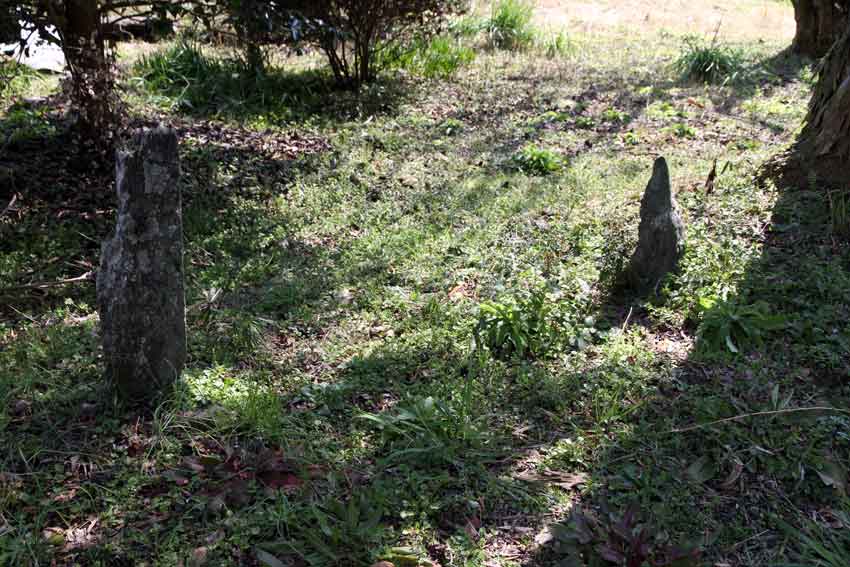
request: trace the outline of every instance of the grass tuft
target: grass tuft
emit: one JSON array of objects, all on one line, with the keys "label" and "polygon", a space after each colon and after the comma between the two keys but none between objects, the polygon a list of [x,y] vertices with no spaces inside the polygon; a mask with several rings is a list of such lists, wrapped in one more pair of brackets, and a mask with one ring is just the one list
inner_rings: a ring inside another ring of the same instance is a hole
[{"label": "grass tuft", "polygon": [[443,35],[427,40],[418,40],[407,46],[391,46],[383,52],[379,67],[386,69],[404,69],[412,73],[428,78],[447,79],[455,75],[458,70],[474,61],[476,56],[475,51],[452,37]]},{"label": "grass tuft", "polygon": [[239,115],[254,109],[264,112],[275,111],[290,112],[294,102],[303,102],[314,96],[308,83],[294,81],[294,76],[272,71],[258,72],[250,67],[241,59],[210,55],[197,44],[185,40],[164,49],[142,57],[134,65],[135,82],[141,85],[144,91],[156,97],[162,97],[171,110],[177,110],[190,114]]},{"label": "grass tuft", "polygon": [[486,26],[490,42],[495,48],[513,51],[527,49],[533,45],[536,35],[536,31],[532,23],[534,5],[526,0],[499,0],[493,7],[491,16]]},{"label": "grass tuft", "polygon": [[709,43],[697,36],[689,36],[685,38],[683,51],[674,64],[675,69],[686,79],[709,84],[726,84],[736,79],[743,70],[744,57],[741,51],[718,43],[716,38]]}]

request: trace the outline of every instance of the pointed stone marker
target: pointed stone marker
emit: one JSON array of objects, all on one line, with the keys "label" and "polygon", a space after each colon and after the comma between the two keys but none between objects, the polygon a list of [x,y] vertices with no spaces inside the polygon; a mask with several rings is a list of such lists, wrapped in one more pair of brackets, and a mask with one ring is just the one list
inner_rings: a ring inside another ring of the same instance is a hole
[{"label": "pointed stone marker", "polygon": [[655,291],[661,280],[669,273],[676,269],[684,249],[684,226],[672,191],[667,163],[663,157],[659,157],[654,164],[652,177],[648,184],[641,202],[638,246],[631,260],[629,271],[629,278],[633,288],[640,294],[645,294]]},{"label": "pointed stone marker", "polygon": [[136,400],[155,398],[169,387],[181,374],[186,356],[186,341],[181,196],[179,181],[178,141],[174,130],[161,127],[137,132],[126,150],[119,151],[117,158],[117,179],[118,207],[115,234],[103,244],[97,283],[97,293],[107,377],[125,398]]}]

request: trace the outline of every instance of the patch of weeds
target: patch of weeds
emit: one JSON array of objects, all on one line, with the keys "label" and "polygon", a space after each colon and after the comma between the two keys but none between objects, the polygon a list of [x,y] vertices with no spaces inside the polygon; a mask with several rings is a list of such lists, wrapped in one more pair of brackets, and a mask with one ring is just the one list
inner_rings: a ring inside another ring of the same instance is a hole
[{"label": "patch of weeds", "polygon": [[471,15],[465,15],[456,19],[449,24],[448,30],[451,35],[460,38],[473,38],[487,29],[489,23],[487,19]]},{"label": "patch of weeds", "polygon": [[483,456],[490,437],[472,418],[470,406],[459,412],[452,404],[430,397],[415,399],[387,414],[364,413],[359,417],[374,424],[380,432],[386,455],[383,459],[386,464],[405,463],[426,468],[450,465],[461,468],[465,462]]},{"label": "patch of weeds", "polygon": [[575,46],[564,31],[542,35],[538,38],[539,48],[547,57],[552,58],[560,57],[563,58],[568,57],[574,54],[576,50]]},{"label": "patch of weeds", "polygon": [[698,323],[703,309],[701,304],[719,297],[729,296],[737,292],[738,288],[748,269],[748,264],[754,260],[759,249],[736,235],[722,236],[706,225],[694,223],[689,229],[689,240],[676,277],[667,281],[662,291],[668,309],[675,311],[680,319],[677,324],[682,324],[687,320]]},{"label": "patch of weeds", "polygon": [[627,145],[632,145],[632,146],[640,144],[640,137],[637,133],[633,132],[627,132],[623,137],[623,143]]},{"label": "patch of weeds", "polygon": [[11,60],[8,61],[0,60],[0,100],[21,95],[26,92],[34,80],[38,77],[37,73],[28,67]]},{"label": "patch of weeds", "polygon": [[575,509],[566,523],[556,525],[550,528],[557,552],[563,557],[563,565],[615,565],[627,567],[641,567],[646,564],[661,567],[696,567],[701,564],[701,553],[698,548],[670,545],[648,519],[642,517],[638,504],[631,504],[620,518],[609,510],[607,505],[603,500],[598,514],[590,510]]},{"label": "patch of weeds", "polygon": [[698,329],[698,348],[703,356],[708,358],[729,353],[737,354],[743,349],[754,346],[761,346],[767,333],[783,329],[786,325],[785,317],[771,314],[771,307],[765,302],[756,302],[752,304],[742,304],[722,298],[701,298],[700,305],[702,312],[702,320]]},{"label": "patch of weeds", "polygon": [[560,122],[565,122],[569,120],[570,114],[566,112],[556,111],[548,111],[532,119],[532,124],[536,125]]},{"label": "patch of weeds", "polygon": [[583,315],[581,306],[563,300],[558,293],[549,293],[544,285],[540,284],[528,290],[505,296],[496,301],[483,302],[480,306],[478,320],[473,330],[473,338],[478,352],[489,352],[494,358],[502,360],[543,357],[563,346],[582,349],[595,340],[597,332],[592,319]]},{"label": "patch of weeds", "polygon": [[226,114],[237,115],[249,110],[278,111],[291,114],[293,102],[303,104],[315,99],[316,93],[310,83],[320,83],[321,75],[305,75],[295,87],[291,77],[275,71],[258,72],[250,67],[242,59],[217,57],[206,53],[199,45],[184,40],[167,48],[142,57],[133,66],[134,78],[130,80],[141,86],[143,90],[153,95],[164,97],[165,102],[174,109],[197,114]]},{"label": "patch of weeds", "polygon": [[514,357],[523,358],[527,356],[537,357],[545,354],[557,340],[550,320],[552,306],[543,287],[534,288],[526,297],[508,297],[498,301],[483,302],[479,309],[479,319],[474,330],[474,337],[477,349],[481,350],[485,348],[496,358],[507,359]]},{"label": "patch of weeds", "polygon": [[440,130],[447,136],[454,136],[462,132],[464,128],[464,123],[458,119],[452,118],[448,118],[440,124]]},{"label": "patch of weeds", "polygon": [[203,331],[190,334],[193,338],[190,344],[190,351],[195,359],[213,362],[236,362],[248,360],[255,357],[262,347],[268,322],[261,318],[239,310],[227,308],[205,310],[196,321],[195,329]]},{"label": "patch of weeds", "polygon": [[603,111],[602,115],[603,121],[622,124],[626,124],[631,121],[631,116],[625,113],[614,108],[610,108]]},{"label": "patch of weeds", "polygon": [[280,540],[259,544],[257,554],[262,564],[274,566],[284,564],[278,557],[295,555],[311,566],[342,565],[369,565],[379,558],[382,543],[386,537],[386,529],[381,523],[384,512],[384,497],[373,490],[364,490],[353,494],[344,501],[333,495],[305,506],[289,501],[282,493],[278,498],[286,500],[282,503],[284,510],[293,510],[289,513],[284,512],[278,519]]},{"label": "patch of weeds", "polygon": [[651,104],[646,111],[646,115],[651,118],[664,119],[687,118],[687,112],[682,109],[676,108],[675,105],[668,101],[659,101]]},{"label": "patch of weeds", "polygon": [[710,43],[706,43],[704,39],[697,36],[689,36],[685,38],[683,51],[674,64],[675,69],[687,79],[710,84],[725,84],[736,79],[743,69],[744,57],[741,51],[718,43],[716,37]]},{"label": "patch of weeds", "polygon": [[804,113],[798,105],[790,103],[788,99],[781,95],[774,95],[770,96],[765,94],[762,89],[758,89],[754,96],[741,104],[741,108],[745,110],[755,118],[763,121],[765,125],[775,131],[782,132],[786,127],[782,124],[769,121],[769,119],[779,119],[785,122],[795,124],[801,122],[804,117]]},{"label": "patch of weeds", "polygon": [[831,517],[828,525],[825,517],[819,521],[815,521],[807,517],[801,517],[802,524],[801,528],[794,527],[783,521],[778,519],[779,526],[790,540],[795,549],[795,562],[784,563],[779,567],[842,567],[846,565],[850,554],[850,504],[845,497],[840,510],[832,510],[828,513]]},{"label": "patch of weeds", "polygon": [[381,52],[382,59],[377,66],[387,69],[398,68],[429,78],[435,78],[446,79],[452,77],[460,68],[469,64],[476,58],[476,52],[471,48],[462,44],[450,36],[443,35],[426,40],[416,40],[411,45],[401,46],[393,46]]},{"label": "patch of weeds", "polygon": [[514,156],[514,161],[523,172],[533,175],[546,175],[560,171],[564,167],[563,159],[557,155],[554,151],[531,144],[529,144],[522,149],[519,153]]},{"label": "patch of weeds", "polygon": [[594,128],[596,124],[595,120],[591,117],[583,116],[578,116],[575,121],[575,126],[580,129],[590,129]]},{"label": "patch of weeds", "polygon": [[682,138],[692,139],[696,137],[696,130],[691,126],[683,122],[679,122],[670,127],[670,131],[677,137]]},{"label": "patch of weeds", "polygon": [[47,109],[43,108],[34,108],[24,105],[15,105],[7,111],[6,117],[0,124],[0,145],[7,144],[12,146],[34,140],[51,137],[56,134],[57,130],[55,126],[48,118]]},{"label": "patch of weeds", "polygon": [[526,0],[500,0],[493,5],[491,16],[486,25],[486,30],[491,44],[496,48],[511,51],[522,50],[531,47],[534,42],[536,31],[532,23],[534,8],[533,4]]},{"label": "patch of weeds", "polygon": [[747,139],[745,138],[736,140],[734,144],[736,149],[744,151],[752,151],[756,150],[760,148],[762,144],[759,140],[751,139]]}]

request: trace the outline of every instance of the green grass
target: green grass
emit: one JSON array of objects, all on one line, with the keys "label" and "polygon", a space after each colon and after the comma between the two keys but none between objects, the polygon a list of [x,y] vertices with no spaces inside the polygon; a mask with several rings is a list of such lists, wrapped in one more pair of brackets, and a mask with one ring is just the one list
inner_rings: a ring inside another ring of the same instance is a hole
[{"label": "green grass", "polygon": [[[535,50],[511,52],[483,50],[446,80],[400,82],[406,96],[392,101],[382,85],[358,95],[316,88],[305,103],[262,96],[293,90],[227,78],[233,64],[219,54],[183,48],[150,56],[125,76],[134,113],[158,112],[181,121],[189,359],[183,380],[165,404],[149,410],[121,406],[103,384],[93,285],[85,283],[34,290],[16,286],[73,277],[97,262],[99,241],[110,231],[109,204],[90,189],[109,186],[111,172],[86,183],[82,175],[49,176],[61,163],[27,169],[25,208],[0,223],[0,563],[13,565],[86,564],[206,564],[363,565],[554,565],[569,555],[560,536],[547,541],[547,526],[568,525],[574,504],[600,520],[589,543],[621,545],[629,538],[611,528],[634,508],[655,559],[677,547],[697,551],[703,564],[766,565],[824,562],[824,553],[843,554],[833,518],[805,521],[813,511],[842,510],[841,475],[850,464],[848,251],[839,238],[841,202],[811,187],[788,190],[754,182],[755,166],[789,141],[811,86],[796,78],[760,91],[743,81],[723,85],[682,84],[669,63],[679,48],[678,38],[569,33],[579,50],[566,59]],[[616,283],[636,244],[639,204],[656,153],[666,156],[688,231],[680,269],[650,298],[623,297]],[[29,127],[6,99],[0,117],[12,132]],[[754,57],[778,52],[782,45],[749,45]],[[711,194],[703,186],[716,158],[718,176]],[[35,128],[28,143],[52,139]],[[6,153],[4,163],[19,165],[20,153]],[[37,123],[57,124],[48,110]],[[842,410],[792,411],[817,406]],[[780,99],[789,112],[772,111]]]}]

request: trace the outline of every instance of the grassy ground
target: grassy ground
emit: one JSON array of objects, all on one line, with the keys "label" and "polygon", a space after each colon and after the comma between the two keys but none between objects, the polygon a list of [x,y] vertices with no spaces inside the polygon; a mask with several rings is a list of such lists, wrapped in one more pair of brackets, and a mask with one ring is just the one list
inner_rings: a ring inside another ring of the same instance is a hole
[{"label": "grassy ground", "polygon": [[[307,58],[275,70],[247,104],[244,84],[226,67],[212,92],[150,84],[124,56],[125,97],[139,122],[165,118],[181,129],[190,361],[176,394],[151,412],[122,407],[102,384],[93,286],[89,280],[61,286],[32,285],[81,276],[97,264],[98,244],[112,226],[110,171],[77,162],[62,149],[62,118],[19,99],[55,88],[32,77],[5,95],[0,125],[7,142],[0,157],[1,205],[19,196],[0,224],[0,565],[369,565],[382,559],[399,565],[488,566],[570,565],[576,536],[600,565],[639,538],[610,525],[631,510],[658,565],[681,549],[696,550],[694,565],[843,565],[848,555],[846,477],[850,448],[847,379],[850,375],[850,255],[841,218],[841,196],[818,187],[782,188],[754,182],[756,167],[791,140],[804,114],[812,79],[810,66],[782,54],[788,38],[772,36],[737,44],[744,55],[733,81],[715,87],[684,81],[672,65],[683,49],[681,32],[613,28],[589,36],[570,28],[566,43],[514,53],[487,50],[480,35],[463,39],[478,55],[452,79],[384,81],[358,95],[332,92]],[[639,201],[656,155],[667,156],[689,234],[684,264],[650,302],[619,292],[616,281],[635,244]],[[505,349],[475,349],[474,333],[484,304],[529,322],[516,336],[532,341],[535,353],[519,358]],[[597,527],[591,534],[575,512],[580,507]],[[716,160],[718,176],[712,189],[704,184]],[[747,2],[772,11],[774,2]]]}]

